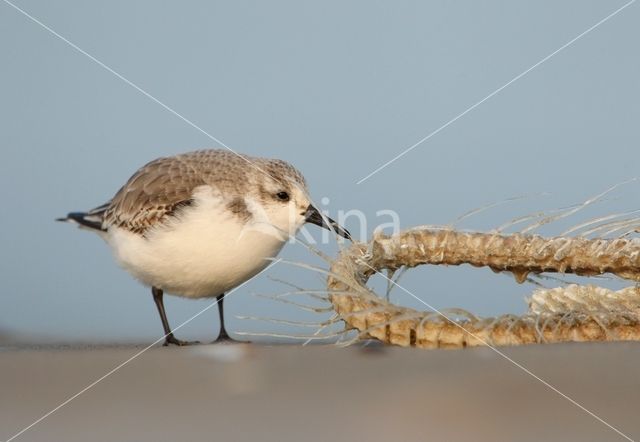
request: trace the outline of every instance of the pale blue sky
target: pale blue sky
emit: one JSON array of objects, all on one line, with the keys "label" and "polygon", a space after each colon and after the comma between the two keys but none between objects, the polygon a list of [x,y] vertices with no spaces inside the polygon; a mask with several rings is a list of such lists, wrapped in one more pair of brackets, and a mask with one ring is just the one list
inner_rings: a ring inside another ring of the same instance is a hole
[{"label": "pale blue sky", "polygon": [[[14,1],[20,7],[238,152],[287,159],[305,173],[315,198],[330,197],[330,211],[360,209],[374,222],[377,209],[394,209],[404,226],[447,223],[474,207],[520,195],[533,197],[488,211],[463,223],[464,228],[489,229],[521,214],[577,203],[617,183],[640,174],[640,82],[640,6],[635,3],[359,186],[356,181],[473,105],[623,5],[623,1],[403,1],[137,2]],[[52,220],[68,211],[88,209],[107,201],[136,168],[155,157],[206,147],[216,147],[216,143],[4,3],[0,2],[0,144],[2,151],[0,190],[2,194],[0,332],[64,341],[151,340],[162,333],[150,292],[116,266],[101,239]],[[422,268],[408,273],[402,283],[435,307],[464,307],[483,315],[523,311],[522,298],[534,288],[482,269]],[[257,315],[299,320],[318,320],[317,316],[251,296],[251,292],[278,292],[286,289],[262,276],[232,295],[227,302],[231,330],[288,331],[280,326],[231,319],[231,315]],[[574,220],[637,208],[638,184],[630,184],[615,194],[615,198]],[[218,331],[214,308],[178,332],[179,337],[211,340]],[[211,302],[169,298],[166,302],[170,321],[176,325]],[[309,287],[322,288],[321,277],[281,265],[268,273]],[[317,262],[302,246],[289,245],[281,255],[289,259]],[[395,301],[417,306],[397,291]],[[332,255],[336,246],[322,247]]]}]

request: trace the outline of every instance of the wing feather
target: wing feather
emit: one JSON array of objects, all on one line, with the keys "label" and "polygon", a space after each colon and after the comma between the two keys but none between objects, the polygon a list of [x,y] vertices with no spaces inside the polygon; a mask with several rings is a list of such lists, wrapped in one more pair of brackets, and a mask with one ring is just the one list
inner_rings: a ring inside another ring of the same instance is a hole
[{"label": "wing feather", "polygon": [[203,178],[196,169],[175,157],[157,159],[140,168],[115,195],[105,213],[104,222],[107,226],[115,226],[127,229],[135,233],[144,234],[148,229],[161,223],[169,216],[173,216],[182,208],[191,204],[193,191],[196,187],[206,184]]}]

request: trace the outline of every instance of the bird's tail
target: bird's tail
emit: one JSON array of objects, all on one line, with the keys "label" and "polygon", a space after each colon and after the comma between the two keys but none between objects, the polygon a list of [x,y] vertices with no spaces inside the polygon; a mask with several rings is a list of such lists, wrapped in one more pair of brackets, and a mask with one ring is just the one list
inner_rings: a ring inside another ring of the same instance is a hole
[{"label": "bird's tail", "polygon": [[108,205],[109,204],[105,204],[89,211],[90,212],[74,212],[68,213],[66,217],[57,218],[56,221],[77,223],[81,228],[86,228],[91,230],[104,231],[103,224],[103,218]]}]

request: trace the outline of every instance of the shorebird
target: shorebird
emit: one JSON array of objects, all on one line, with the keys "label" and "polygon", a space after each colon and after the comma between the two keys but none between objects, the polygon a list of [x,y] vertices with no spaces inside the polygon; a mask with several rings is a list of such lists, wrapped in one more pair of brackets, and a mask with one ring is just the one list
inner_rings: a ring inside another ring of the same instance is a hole
[{"label": "shorebird", "polygon": [[286,161],[247,156],[224,150],[202,150],[157,159],[140,168],[115,195],[110,201],[87,212],[73,212],[57,220],[72,222],[99,234],[111,248],[118,263],[138,280],[150,288],[165,331],[165,344],[186,345],[194,343],[177,339],[170,328],[163,302],[164,293],[190,298],[216,297],[220,321],[220,332],[217,340],[230,340],[225,328],[223,307],[224,293],[256,275],[277,255],[291,235],[307,222],[326,228],[345,238],[351,239],[349,233],[334,221],[320,213],[311,202],[303,175]]}]

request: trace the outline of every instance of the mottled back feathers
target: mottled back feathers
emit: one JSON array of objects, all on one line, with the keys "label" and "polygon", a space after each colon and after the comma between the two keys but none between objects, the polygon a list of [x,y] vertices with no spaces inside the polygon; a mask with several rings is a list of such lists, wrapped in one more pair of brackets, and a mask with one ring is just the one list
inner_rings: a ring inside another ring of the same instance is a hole
[{"label": "mottled back feathers", "polygon": [[258,195],[264,190],[266,181],[274,181],[287,188],[294,184],[306,188],[304,176],[292,166],[281,160],[259,158],[236,154],[225,150],[202,150],[154,160],[138,170],[116,194],[108,204],[99,208],[103,211],[102,226],[105,230],[112,226],[124,228],[134,233],[143,234],[150,228],[161,224],[169,217],[174,216],[193,203],[193,190],[200,186],[209,185],[218,190],[223,197],[230,211],[245,221],[250,215],[243,197],[251,189],[256,190]]}]

